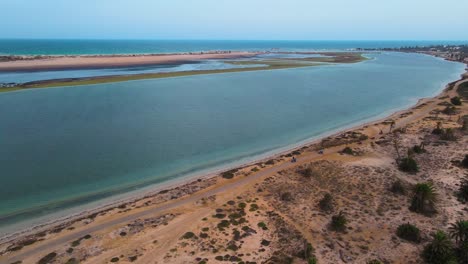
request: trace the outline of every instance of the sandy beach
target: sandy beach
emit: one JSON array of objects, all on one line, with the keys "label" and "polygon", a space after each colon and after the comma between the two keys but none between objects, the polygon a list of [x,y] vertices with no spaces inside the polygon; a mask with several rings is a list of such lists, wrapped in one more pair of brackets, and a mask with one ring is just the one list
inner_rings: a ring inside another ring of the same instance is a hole
[{"label": "sandy beach", "polygon": [[213,52],[165,54],[131,55],[99,55],[65,56],[15,56],[5,57],[5,61],[0,61],[0,72],[27,71],[62,70],[81,69],[110,68],[121,67],[129,67],[165,64],[179,63],[211,59],[223,59],[246,58],[254,56],[258,53],[250,52]]},{"label": "sandy beach", "polygon": [[[468,144],[466,131],[459,130],[462,118],[468,114],[468,103],[458,106],[454,116],[441,113],[450,98],[456,96],[458,88],[468,80],[462,79],[448,85],[442,93],[433,98],[421,99],[415,106],[382,119],[355,127],[275,155],[222,173],[191,179],[166,189],[81,214],[13,236],[4,237],[0,245],[0,263],[11,263],[18,261],[33,263],[48,256],[56,263],[76,263],[106,263],[110,262],[129,263],[215,263],[219,261],[247,261],[259,263],[278,263],[288,256],[293,256],[298,263],[305,263],[299,252],[307,242],[315,248],[315,255],[320,263],[364,263],[372,259],[386,260],[391,263],[419,263],[419,253],[423,244],[404,243],[393,235],[398,225],[411,220],[424,232],[423,241],[429,240],[429,234],[436,229],[443,229],[466,213],[466,205],[456,201],[453,194],[466,171],[455,164],[465,155]],[[408,197],[389,194],[388,187],[397,179],[409,186],[420,181],[433,181],[440,195],[437,215],[431,218],[408,211]],[[426,142],[427,152],[416,157],[421,169],[417,174],[412,175],[399,171],[395,163],[397,154],[393,145],[396,136],[403,152],[414,145]],[[334,233],[327,228],[331,215],[317,209],[318,200],[327,192],[333,194],[336,211],[343,210],[350,218],[348,229],[343,233]],[[439,121],[444,128],[456,129],[457,141],[443,141],[430,133]],[[342,153],[344,146],[353,149],[352,155]],[[311,175],[304,178],[302,170],[310,168]],[[292,156],[297,157],[297,163],[290,162]],[[317,153],[324,148],[324,154]],[[29,63],[18,61],[20,65]]]}]

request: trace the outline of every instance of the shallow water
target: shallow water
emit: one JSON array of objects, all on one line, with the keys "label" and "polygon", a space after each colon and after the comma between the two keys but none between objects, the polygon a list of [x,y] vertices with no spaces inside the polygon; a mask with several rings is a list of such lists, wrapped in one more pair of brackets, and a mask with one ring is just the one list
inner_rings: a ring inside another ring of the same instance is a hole
[{"label": "shallow water", "polygon": [[191,76],[72,87],[28,90],[0,94],[0,165],[2,169],[0,191],[0,232],[12,223],[46,214],[154,183],[161,182],[214,166],[231,163],[305,140],[335,129],[346,127],[414,104],[418,98],[431,96],[440,91],[447,82],[457,79],[464,69],[464,65],[423,55],[392,53],[372,54],[375,59],[355,64],[337,65],[291,69]]}]

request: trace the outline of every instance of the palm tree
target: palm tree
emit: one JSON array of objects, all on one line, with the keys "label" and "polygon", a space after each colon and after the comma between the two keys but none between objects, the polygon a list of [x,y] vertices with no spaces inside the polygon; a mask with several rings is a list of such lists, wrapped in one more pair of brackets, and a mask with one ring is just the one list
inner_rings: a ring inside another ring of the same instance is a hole
[{"label": "palm tree", "polygon": [[455,239],[455,241],[461,245],[468,241],[468,221],[466,220],[459,220],[456,222],[451,224],[450,228],[449,226],[450,237]]},{"label": "palm tree", "polygon": [[432,235],[434,240],[425,247],[423,252],[423,256],[427,263],[432,264],[443,264],[450,263],[450,261],[454,260],[454,252],[452,244],[448,236],[442,231],[438,231]]},{"label": "palm tree", "polygon": [[431,213],[435,212],[435,203],[437,199],[437,194],[431,182],[427,183],[420,183],[416,184],[413,190],[413,196],[411,205],[409,210],[419,213]]}]

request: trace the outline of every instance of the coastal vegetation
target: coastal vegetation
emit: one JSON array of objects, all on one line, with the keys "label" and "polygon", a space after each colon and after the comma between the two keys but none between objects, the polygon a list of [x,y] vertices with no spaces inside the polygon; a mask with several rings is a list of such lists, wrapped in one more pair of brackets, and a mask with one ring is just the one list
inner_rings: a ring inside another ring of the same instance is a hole
[{"label": "coastal vegetation", "polygon": [[419,183],[414,186],[413,190],[412,199],[410,207],[410,210],[418,213],[425,214],[432,214],[436,212],[435,208],[435,204],[437,200],[437,194],[434,187],[432,183],[428,182],[426,183]]}]

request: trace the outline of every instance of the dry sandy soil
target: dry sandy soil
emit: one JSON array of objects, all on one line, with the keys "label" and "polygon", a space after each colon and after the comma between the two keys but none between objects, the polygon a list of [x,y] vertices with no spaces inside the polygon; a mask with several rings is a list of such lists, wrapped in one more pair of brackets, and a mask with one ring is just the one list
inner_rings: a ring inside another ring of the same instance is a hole
[{"label": "dry sandy soil", "polygon": [[[458,201],[455,195],[461,180],[468,175],[468,170],[457,165],[468,151],[468,132],[460,130],[462,117],[468,115],[468,100],[458,107],[456,115],[446,115],[440,112],[456,93],[457,85],[453,85],[437,97],[423,100],[415,107],[395,114],[388,118],[341,133],[283,155],[224,174],[228,179],[221,176],[198,180],[138,201],[129,203],[53,227],[35,234],[17,237],[0,245],[0,263],[42,263],[306,263],[305,256],[315,255],[319,263],[365,263],[374,258],[386,263],[422,263],[420,253],[434,230],[446,230],[449,224],[468,217],[468,206]],[[432,181],[438,193],[437,214],[430,217],[409,211],[410,188],[414,183]],[[417,174],[409,174],[398,170],[395,160],[398,155],[393,142],[398,141],[400,155],[405,155],[407,149],[424,142],[426,153],[414,155],[421,169]],[[416,244],[407,242],[397,237],[395,231],[399,225],[408,222],[415,224],[422,231],[422,243]],[[332,231],[329,227],[331,216],[342,210],[348,220],[347,228],[342,232]],[[445,128],[455,128],[456,141],[446,141],[431,133],[439,121]],[[333,210],[326,212],[321,210],[317,204],[326,192],[333,196]],[[403,182],[409,193],[399,196],[389,191],[390,185],[397,180]],[[346,145],[354,151],[352,155],[340,153]],[[289,162],[292,155],[298,158],[296,163]],[[324,147],[324,154],[316,153]]]},{"label": "dry sandy soil", "polygon": [[195,61],[209,59],[227,59],[249,57],[256,55],[256,53],[246,52],[206,52],[204,53],[176,54],[133,55],[117,55],[83,56],[53,56],[27,57],[15,57],[6,61],[0,61],[0,72],[5,71],[22,71],[45,70],[80,69],[89,68],[104,68],[112,67],[154,65],[158,64],[181,63],[189,61]]}]

